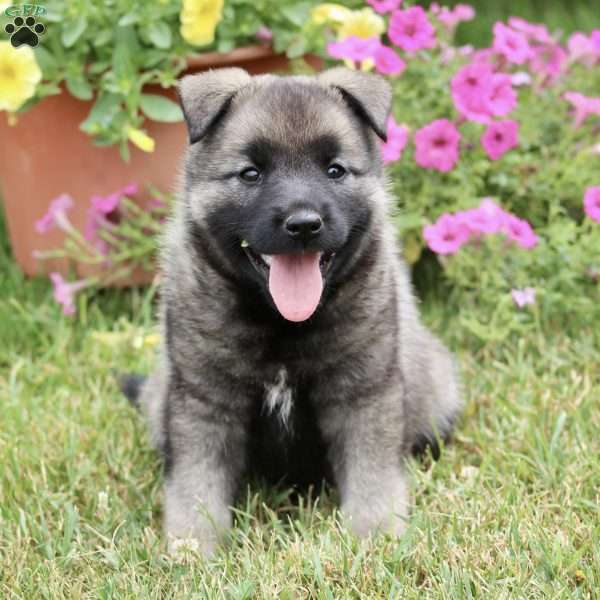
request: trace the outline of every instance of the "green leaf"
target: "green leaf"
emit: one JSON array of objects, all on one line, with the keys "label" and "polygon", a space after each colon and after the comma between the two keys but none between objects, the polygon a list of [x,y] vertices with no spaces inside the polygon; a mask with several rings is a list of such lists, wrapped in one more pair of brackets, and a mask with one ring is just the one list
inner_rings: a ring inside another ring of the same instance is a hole
[{"label": "green leaf", "polygon": [[145,31],[146,34],[154,46],[161,49],[167,49],[171,46],[172,38],[171,30],[165,22],[157,21],[149,24]]},{"label": "green leaf", "polygon": [[84,15],[80,15],[76,21],[72,22],[67,22],[63,24],[63,30],[61,36],[61,41],[66,48],[72,47],[77,41],[86,29],[87,23],[86,17]]},{"label": "green leaf", "polygon": [[281,8],[281,13],[292,23],[298,27],[303,27],[309,19],[311,9],[314,3],[310,2],[301,2],[299,3],[295,3],[289,6],[285,6]]},{"label": "green leaf", "polygon": [[131,12],[126,14],[120,18],[117,24],[120,26],[128,26],[137,23],[139,19],[139,12]]},{"label": "green leaf", "polygon": [[89,83],[86,79],[82,78],[78,78],[66,77],[66,86],[69,92],[75,97],[81,100],[90,100],[93,96],[93,91]]},{"label": "green leaf", "polygon": [[99,96],[85,121],[81,124],[80,128],[87,133],[96,134],[100,130],[109,127],[114,119],[121,109],[121,100],[119,96],[105,93]]},{"label": "green leaf", "polygon": [[40,45],[34,49],[36,59],[44,75],[44,79],[49,79],[56,71],[58,64],[56,59],[51,52],[44,47]]},{"label": "green leaf", "polygon": [[153,120],[163,122],[178,122],[183,120],[183,114],[179,106],[171,100],[165,97],[153,94],[142,94],[140,98],[140,107],[146,116]]}]

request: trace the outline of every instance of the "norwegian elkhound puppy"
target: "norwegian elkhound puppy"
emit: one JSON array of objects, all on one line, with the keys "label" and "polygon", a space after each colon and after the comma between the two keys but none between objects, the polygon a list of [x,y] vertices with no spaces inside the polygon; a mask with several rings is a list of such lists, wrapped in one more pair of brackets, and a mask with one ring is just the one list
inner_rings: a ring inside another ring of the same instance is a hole
[{"label": "norwegian elkhound puppy", "polygon": [[300,486],[329,479],[339,488],[342,518],[362,537],[377,529],[400,535],[408,513],[409,497],[404,459],[412,452],[448,434],[461,406],[453,357],[438,340],[421,325],[388,210],[390,202],[379,152],[392,97],[389,85],[380,76],[338,68],[313,76],[254,76],[235,67],[182,78],[180,96],[190,136],[180,194],[163,243],[161,316],[164,342],[157,370],[145,381],[130,378],[123,388],[147,413],[154,442],[163,454],[165,469],[165,527],[171,544],[177,538],[196,538],[208,554],[232,522],[230,510],[241,482],[250,473]]}]

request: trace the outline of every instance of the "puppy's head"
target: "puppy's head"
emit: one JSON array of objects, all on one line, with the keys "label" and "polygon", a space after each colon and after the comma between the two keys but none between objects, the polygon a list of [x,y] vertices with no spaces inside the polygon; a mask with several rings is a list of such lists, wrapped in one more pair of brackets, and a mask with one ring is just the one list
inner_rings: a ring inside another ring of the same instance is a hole
[{"label": "puppy's head", "polygon": [[209,236],[227,264],[227,271],[251,292],[258,287],[284,318],[291,321],[306,321],[318,307],[325,286],[333,282],[356,257],[362,237],[368,232],[373,212],[381,198],[382,180],[379,139],[385,139],[385,123],[391,103],[391,90],[383,79],[374,75],[337,68],[313,77],[278,77],[271,75],[251,77],[242,69],[224,69],[184,78],[180,85],[180,96],[191,140],[186,162],[186,209],[197,235]]}]

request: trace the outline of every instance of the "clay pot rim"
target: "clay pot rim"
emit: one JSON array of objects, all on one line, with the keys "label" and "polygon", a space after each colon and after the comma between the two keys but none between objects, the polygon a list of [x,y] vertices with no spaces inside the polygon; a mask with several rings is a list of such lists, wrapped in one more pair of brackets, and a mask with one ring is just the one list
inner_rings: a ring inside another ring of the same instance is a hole
[{"label": "clay pot rim", "polygon": [[258,44],[236,48],[228,52],[210,52],[193,54],[187,57],[187,68],[192,70],[201,69],[205,69],[213,67],[219,67],[236,63],[241,63],[258,59],[281,55],[284,53],[277,53],[273,50],[272,45],[268,44]]}]

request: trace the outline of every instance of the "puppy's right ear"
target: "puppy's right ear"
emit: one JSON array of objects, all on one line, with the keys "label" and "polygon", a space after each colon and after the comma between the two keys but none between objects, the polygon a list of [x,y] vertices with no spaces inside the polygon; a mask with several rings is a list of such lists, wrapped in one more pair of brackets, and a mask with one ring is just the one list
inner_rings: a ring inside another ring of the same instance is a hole
[{"label": "puppy's right ear", "polygon": [[200,74],[187,76],[181,79],[178,88],[180,100],[189,133],[190,144],[194,144],[207,134],[209,130],[225,113],[232,99],[237,92],[251,81],[250,75],[241,68],[224,68],[205,72]]}]

